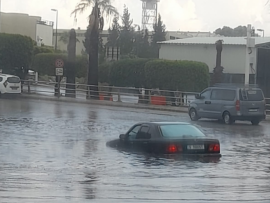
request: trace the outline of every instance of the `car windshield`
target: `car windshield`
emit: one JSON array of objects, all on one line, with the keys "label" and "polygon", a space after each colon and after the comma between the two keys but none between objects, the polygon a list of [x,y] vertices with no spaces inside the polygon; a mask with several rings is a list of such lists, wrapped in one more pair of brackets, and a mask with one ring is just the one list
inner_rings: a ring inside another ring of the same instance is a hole
[{"label": "car windshield", "polygon": [[10,83],[20,83],[20,78],[16,77],[8,77],[7,81]]},{"label": "car windshield", "polygon": [[199,137],[205,137],[205,136],[199,129],[192,125],[174,124],[170,124],[172,125],[161,125],[160,127],[163,137],[168,138],[182,138]]}]

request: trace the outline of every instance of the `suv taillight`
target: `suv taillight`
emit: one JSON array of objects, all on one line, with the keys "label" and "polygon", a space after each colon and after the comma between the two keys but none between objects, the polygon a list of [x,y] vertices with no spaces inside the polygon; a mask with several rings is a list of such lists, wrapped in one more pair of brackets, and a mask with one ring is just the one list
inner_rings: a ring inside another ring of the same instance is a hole
[{"label": "suv taillight", "polygon": [[235,104],[236,111],[240,111],[240,101],[238,99]]},{"label": "suv taillight", "polygon": [[208,150],[210,152],[220,152],[220,144],[210,144]]}]

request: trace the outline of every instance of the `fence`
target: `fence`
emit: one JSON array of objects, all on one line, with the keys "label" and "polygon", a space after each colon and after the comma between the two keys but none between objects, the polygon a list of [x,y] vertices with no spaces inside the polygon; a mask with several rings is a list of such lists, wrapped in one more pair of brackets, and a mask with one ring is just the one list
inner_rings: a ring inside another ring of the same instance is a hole
[{"label": "fence", "polygon": [[269,116],[270,114],[270,98],[266,98],[265,101],[266,99],[266,112]]},{"label": "fence", "polygon": [[[152,89],[138,88],[126,87],[104,86],[97,86],[99,87],[89,85],[81,84],[61,83],[59,88],[57,83],[55,82],[42,81],[34,82],[31,80],[24,80],[23,83],[23,92],[55,96],[62,97],[62,96],[73,97],[83,99],[89,98],[89,89],[98,89],[90,92],[98,94],[98,100],[105,100],[117,102],[140,103],[159,105],[187,106],[188,106],[191,101],[195,99],[196,92],[186,92]],[[72,87],[76,86],[75,87],[76,91],[72,92]],[[71,88],[66,88],[70,86]]]}]

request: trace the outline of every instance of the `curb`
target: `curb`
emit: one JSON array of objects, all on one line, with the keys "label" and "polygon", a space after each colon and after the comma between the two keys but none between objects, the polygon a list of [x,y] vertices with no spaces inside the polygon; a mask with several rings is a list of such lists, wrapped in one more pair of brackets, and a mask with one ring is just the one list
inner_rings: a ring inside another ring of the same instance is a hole
[{"label": "curb", "polygon": [[29,99],[44,100],[49,101],[66,102],[71,103],[90,104],[94,105],[111,106],[129,108],[144,109],[155,110],[166,111],[184,113],[188,113],[188,108],[186,107],[180,107],[160,106],[150,105],[138,104],[119,102],[106,101],[98,100],[90,100],[75,98],[59,97],[61,98],[56,97],[46,96],[37,95],[22,93],[21,96],[21,98],[25,99]]}]

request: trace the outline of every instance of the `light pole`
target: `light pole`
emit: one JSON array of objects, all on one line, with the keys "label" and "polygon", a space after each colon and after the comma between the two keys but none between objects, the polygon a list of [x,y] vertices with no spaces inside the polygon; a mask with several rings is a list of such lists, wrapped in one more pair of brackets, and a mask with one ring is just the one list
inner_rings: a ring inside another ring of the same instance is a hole
[{"label": "light pole", "polygon": [[1,19],[2,21],[1,14],[1,0],[0,1],[0,34],[1,32]]},{"label": "light pole", "polygon": [[264,30],[262,29],[257,29],[257,31],[263,32],[263,38],[264,36]]},{"label": "light pole", "polygon": [[56,12],[56,31],[55,44],[55,52],[57,49],[58,35],[57,37],[58,33],[58,29],[57,31],[58,27],[58,10],[56,9],[50,9],[55,12]]}]

